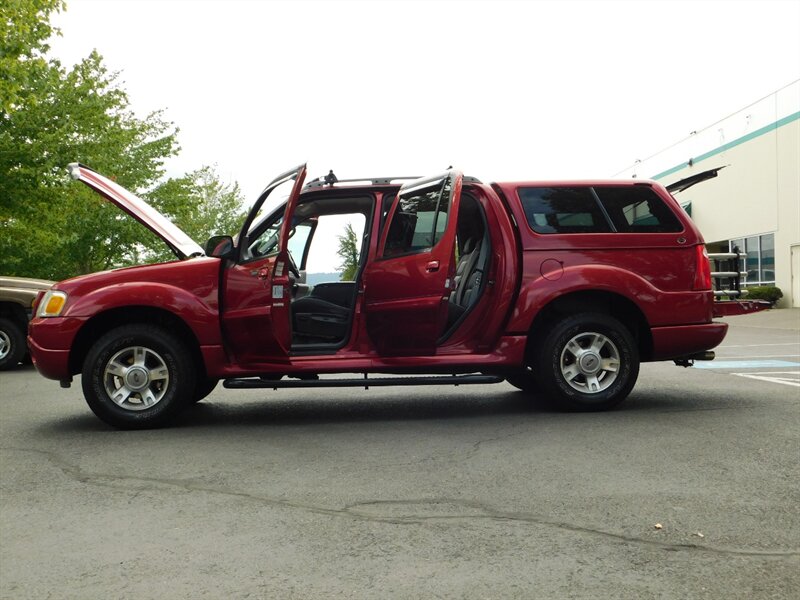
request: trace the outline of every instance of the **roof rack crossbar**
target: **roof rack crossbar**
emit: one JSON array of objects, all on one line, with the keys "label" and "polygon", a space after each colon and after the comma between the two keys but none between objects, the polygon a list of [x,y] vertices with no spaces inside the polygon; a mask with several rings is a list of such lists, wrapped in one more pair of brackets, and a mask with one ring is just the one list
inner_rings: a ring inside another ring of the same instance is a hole
[{"label": "roof rack crossbar", "polygon": [[[335,185],[351,183],[359,183],[368,182],[372,185],[390,185],[399,181],[412,181],[417,179],[421,179],[421,176],[397,176],[395,177],[367,177],[347,179],[338,179]],[[306,183],[304,188],[320,188],[331,185],[325,182],[325,177],[319,177]],[[479,179],[471,176],[464,176],[463,181],[466,183],[481,183]]]}]

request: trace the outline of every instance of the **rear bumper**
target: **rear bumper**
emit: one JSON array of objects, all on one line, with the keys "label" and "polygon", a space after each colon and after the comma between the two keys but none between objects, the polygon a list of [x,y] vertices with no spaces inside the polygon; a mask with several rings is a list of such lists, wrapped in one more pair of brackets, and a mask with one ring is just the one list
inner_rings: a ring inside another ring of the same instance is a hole
[{"label": "rear bumper", "polygon": [[658,327],[651,330],[653,342],[653,360],[667,360],[681,357],[712,349],[722,342],[727,332],[728,323],[713,322],[708,324],[665,327]]},{"label": "rear bumper", "polygon": [[713,305],[713,317],[733,316],[752,313],[762,311],[773,307],[770,302],[762,300],[741,300],[737,301],[715,301]]}]

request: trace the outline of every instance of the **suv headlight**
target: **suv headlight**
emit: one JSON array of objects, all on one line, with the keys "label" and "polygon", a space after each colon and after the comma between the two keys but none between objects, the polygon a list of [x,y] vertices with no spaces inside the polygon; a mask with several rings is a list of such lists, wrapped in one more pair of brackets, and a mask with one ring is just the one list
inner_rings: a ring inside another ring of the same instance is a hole
[{"label": "suv headlight", "polygon": [[66,304],[68,295],[65,292],[57,290],[48,290],[45,294],[38,306],[36,317],[55,317],[60,316]]}]

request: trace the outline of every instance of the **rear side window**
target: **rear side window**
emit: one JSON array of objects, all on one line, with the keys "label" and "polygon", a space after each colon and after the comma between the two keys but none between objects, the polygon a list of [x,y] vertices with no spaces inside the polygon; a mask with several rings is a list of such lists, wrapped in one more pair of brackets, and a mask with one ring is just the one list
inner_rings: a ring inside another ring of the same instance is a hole
[{"label": "rear side window", "polygon": [[614,187],[541,187],[519,188],[518,193],[529,225],[536,233],[646,233],[679,232],[683,230],[683,224],[650,187],[637,185]]},{"label": "rear side window", "polygon": [[683,226],[674,213],[666,206],[661,198],[649,187],[637,185],[626,187],[598,187],[594,188],[602,204],[618,232],[632,232],[636,233],[659,232],[679,232],[683,230]]},{"label": "rear side window", "polygon": [[520,188],[518,192],[528,223],[532,229],[538,233],[605,233],[613,231],[589,187],[566,188],[540,187],[538,188]]}]

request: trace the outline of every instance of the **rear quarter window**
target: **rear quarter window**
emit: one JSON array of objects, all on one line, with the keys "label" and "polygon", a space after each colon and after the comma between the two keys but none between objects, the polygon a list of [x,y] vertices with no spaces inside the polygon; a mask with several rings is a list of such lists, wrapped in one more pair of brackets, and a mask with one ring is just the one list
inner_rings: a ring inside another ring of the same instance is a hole
[{"label": "rear quarter window", "polygon": [[638,185],[623,187],[595,187],[594,190],[618,232],[646,233],[651,232],[679,232],[683,230],[683,225],[676,216],[656,193],[650,187]]},{"label": "rear quarter window", "polygon": [[679,232],[683,230],[683,224],[651,187],[638,185],[634,186],[568,187],[522,187],[517,190],[528,224],[534,232],[546,234],[559,233],[566,234],[589,233],[650,233]]}]

